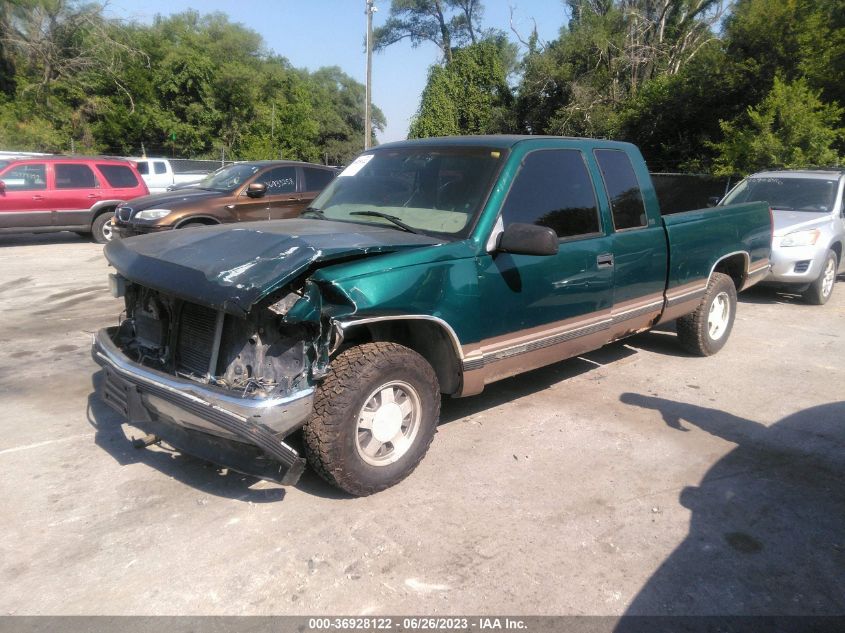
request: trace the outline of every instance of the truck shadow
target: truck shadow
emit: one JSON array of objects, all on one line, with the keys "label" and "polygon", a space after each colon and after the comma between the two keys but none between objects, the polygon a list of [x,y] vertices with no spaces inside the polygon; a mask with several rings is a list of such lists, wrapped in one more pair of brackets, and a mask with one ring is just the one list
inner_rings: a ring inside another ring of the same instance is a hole
[{"label": "truck shadow", "polygon": [[[845,609],[845,522],[845,401],[826,404],[794,413],[770,426],[714,409],[628,392],[619,399],[629,405],[658,412],[672,433],[689,431],[690,425],[735,444],[736,448],[715,463],[697,485],[682,489],[678,502],[692,512],[688,536],[658,568],[629,605],[625,615],[841,615]],[[637,619],[621,620],[616,630],[620,632],[641,630]]]},{"label": "truck shadow", "polygon": [[[281,487],[261,489],[250,489],[261,480],[231,470],[227,471],[202,460],[160,447],[141,449],[134,448],[131,435],[127,436],[121,416],[103,403],[98,394],[104,372],[98,371],[92,376],[93,392],[88,396],[87,420],[95,430],[95,444],[113,457],[119,465],[124,466],[140,463],[156,469],[166,475],[207,494],[246,502],[261,503],[281,501],[285,496],[285,489]],[[143,437],[143,432],[135,431],[135,437]]]},{"label": "truck shadow", "polygon": [[523,373],[497,382],[478,395],[464,398],[444,398],[441,409],[440,424],[446,424],[454,421],[538,392],[564,381],[635,355],[636,351],[625,344],[627,340],[610,344],[592,352],[538,369]]},{"label": "truck shadow", "polygon": [[675,326],[675,321],[659,325],[649,331],[635,335],[625,340],[626,344],[636,349],[650,352],[662,355],[684,358],[695,358],[697,356],[685,350],[678,341]]}]

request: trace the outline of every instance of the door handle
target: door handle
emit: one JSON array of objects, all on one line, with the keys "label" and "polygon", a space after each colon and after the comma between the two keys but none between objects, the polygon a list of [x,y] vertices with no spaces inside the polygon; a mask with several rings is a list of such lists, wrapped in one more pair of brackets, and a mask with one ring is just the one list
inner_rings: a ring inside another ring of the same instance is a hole
[{"label": "door handle", "polygon": [[604,268],[613,267],[614,263],[614,256],[608,253],[597,255],[596,261],[598,268]]},{"label": "door handle", "polygon": [[32,196],[32,199],[36,201],[39,201],[44,199],[45,198],[41,195],[40,195],[37,194]]},{"label": "door handle", "polygon": [[96,194],[92,193],[87,195],[87,198],[92,199],[102,197],[98,194]]}]

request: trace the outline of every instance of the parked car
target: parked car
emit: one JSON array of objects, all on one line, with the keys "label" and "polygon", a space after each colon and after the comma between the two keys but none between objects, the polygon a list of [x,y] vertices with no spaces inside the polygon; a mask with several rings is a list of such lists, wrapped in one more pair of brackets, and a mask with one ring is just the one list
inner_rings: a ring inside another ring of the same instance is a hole
[{"label": "parked car", "polygon": [[110,280],[114,295],[124,297],[127,319],[96,334],[92,354],[104,368],[101,398],[150,434],[146,441],[165,441],[183,451],[251,475],[289,484],[296,482],[306,463],[284,439],[302,427],[307,458],[322,478],[351,494],[364,495],[389,487],[407,476],[424,456],[437,428],[441,393],[457,397],[479,394],[489,383],[583,353],[674,319],[680,344],[704,357],[718,352],[729,338],[737,309],[736,293],[760,280],[769,270],[771,216],[767,204],[754,202],[662,216],[644,160],[634,145],[609,141],[544,137],[480,136],[388,143],[362,154],[336,178],[300,219],[208,228],[110,243],[104,254],[117,273]]},{"label": "parked car", "polygon": [[122,205],[117,209],[114,223],[116,232],[123,237],[192,226],[296,217],[338,173],[336,169],[319,165],[289,161],[259,161],[236,163],[213,172],[204,179],[189,188],[181,188],[174,191],[150,195]]},{"label": "parked car", "polygon": [[125,200],[148,194],[148,189],[132,163],[121,159],[90,157],[46,157],[15,159],[0,167],[0,233],[25,232],[74,231],[81,234],[90,234],[99,243],[108,242],[112,237],[111,221],[115,208]]},{"label": "parked car", "polygon": [[160,193],[169,190],[173,185],[193,184],[202,180],[211,170],[197,173],[175,173],[171,162],[163,158],[143,158],[131,158],[148,187],[150,194]]},{"label": "parked car", "polygon": [[727,205],[755,200],[766,200],[773,209],[774,233],[771,271],[764,280],[765,284],[781,286],[802,294],[805,300],[811,304],[822,305],[828,301],[833,292],[838,269],[845,271],[843,248],[845,244],[845,208],[843,204],[843,189],[845,185],[845,169],[824,170],[793,170],[759,172],[743,180],[727,194],[720,204]]}]

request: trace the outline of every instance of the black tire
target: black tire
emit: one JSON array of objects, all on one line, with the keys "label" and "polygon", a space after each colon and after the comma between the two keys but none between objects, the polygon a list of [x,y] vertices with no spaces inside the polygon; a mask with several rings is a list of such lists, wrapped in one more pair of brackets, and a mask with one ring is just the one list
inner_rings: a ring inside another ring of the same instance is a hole
[{"label": "black tire", "polygon": [[208,226],[208,224],[204,222],[200,221],[189,221],[177,227],[178,229],[189,228],[195,228],[203,226]]},{"label": "black tire", "polygon": [[824,305],[832,295],[836,281],[838,264],[838,260],[835,251],[829,250],[823,264],[821,272],[819,276],[802,294],[803,299],[808,303],[815,305]]},{"label": "black tire", "polygon": [[115,239],[116,235],[110,223],[114,215],[113,211],[109,211],[97,216],[92,224],[92,237],[95,242],[101,244],[107,243]]},{"label": "black tire", "polygon": [[[737,295],[733,280],[727,275],[720,273],[713,273],[698,308],[694,312],[677,319],[676,328],[680,344],[689,352],[701,356],[711,356],[723,348],[730,335],[736,315]],[[722,323],[721,328],[715,328],[711,322],[711,309],[714,310],[714,323]],[[713,305],[718,301],[719,305]]]},{"label": "black tire", "polygon": [[[345,350],[333,360],[330,371],[318,389],[312,415],[303,430],[307,460],[320,476],[329,483],[352,495],[364,496],[383,490],[400,482],[414,470],[426,453],[436,431],[440,409],[439,385],[433,369],[424,358],[412,350],[396,343],[379,342],[359,345]],[[377,430],[384,434],[397,419],[399,432],[412,434],[398,454],[399,444],[377,439]],[[368,413],[370,417],[370,431],[359,427]],[[381,443],[375,455],[368,455],[365,449]],[[394,405],[399,418],[390,417],[390,405]],[[378,410],[364,409],[374,402],[380,402]],[[382,393],[390,389],[390,400],[385,404]],[[379,412],[385,412],[378,430],[376,426]],[[401,407],[407,403],[413,413],[405,414]]]}]

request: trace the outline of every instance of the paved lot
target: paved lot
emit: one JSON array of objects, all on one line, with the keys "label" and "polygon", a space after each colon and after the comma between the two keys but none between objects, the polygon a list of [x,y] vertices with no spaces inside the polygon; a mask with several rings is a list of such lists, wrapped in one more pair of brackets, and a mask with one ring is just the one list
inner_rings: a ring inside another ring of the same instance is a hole
[{"label": "paved lot", "polygon": [[219,472],[207,464],[160,449],[134,450],[127,439],[139,434],[91,394],[98,368],[88,356],[92,331],[117,321],[122,304],[109,296],[101,248],[69,233],[50,236],[0,236],[0,459],[1,479],[0,614],[404,614],[845,613],[845,282],[822,309],[761,289],[742,298],[733,335],[725,350],[711,359],[690,358],[677,349],[672,332],[649,333],[589,355],[494,385],[482,396],[445,403],[440,430],[424,463],[400,486],[366,499],[343,498],[309,472],[295,489]]}]

